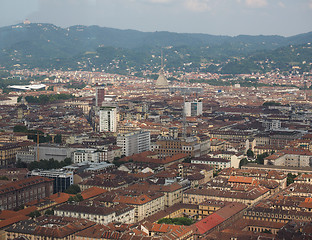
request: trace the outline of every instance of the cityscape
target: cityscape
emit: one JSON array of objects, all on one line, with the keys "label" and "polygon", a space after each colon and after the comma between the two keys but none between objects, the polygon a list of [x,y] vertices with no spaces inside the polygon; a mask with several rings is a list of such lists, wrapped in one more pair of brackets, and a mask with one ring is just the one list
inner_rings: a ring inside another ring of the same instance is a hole
[{"label": "cityscape", "polygon": [[[255,27],[241,26],[237,31],[247,31],[248,35],[229,36],[234,30],[222,28],[229,35],[202,33],[177,33],[168,30],[181,25],[168,24],[168,29],[153,32],[130,30],[123,20],[118,29],[91,25],[93,20],[84,16],[75,16],[80,8],[71,1],[63,1],[64,12],[69,5],[77,12],[71,14],[71,19],[81,25],[63,26],[71,23],[69,19],[60,24],[55,19],[49,23],[35,21],[50,7],[53,16],[54,3],[39,1],[41,10],[21,22],[9,17],[0,25],[0,240],[197,240],[312,240],[312,32],[295,33],[293,28],[285,30],[285,36],[269,34],[270,28],[266,25],[268,33],[263,35],[252,34]],[[178,20],[178,11],[193,11],[201,19],[207,20],[201,13],[212,13],[210,1],[186,1],[178,6],[175,0],[154,1],[131,1],[131,7],[123,1],[119,9],[122,13],[126,5],[136,13],[135,6],[140,6],[148,13],[148,6],[154,6],[156,10],[175,6],[178,10],[172,13]],[[245,11],[257,12],[266,8],[270,19],[270,1],[262,0],[235,1]],[[82,0],[80,4],[98,15],[95,7],[103,7],[104,3]],[[128,21],[141,29],[148,28],[154,13],[143,23]],[[285,9],[291,4],[287,0],[276,3],[275,8]],[[34,0],[24,6],[26,12]],[[65,18],[60,10],[59,20]],[[312,5],[311,0],[308,8],[311,13]],[[301,25],[297,31],[305,31]],[[215,4],[217,13],[220,6]],[[190,32],[185,22],[185,30]]]}]

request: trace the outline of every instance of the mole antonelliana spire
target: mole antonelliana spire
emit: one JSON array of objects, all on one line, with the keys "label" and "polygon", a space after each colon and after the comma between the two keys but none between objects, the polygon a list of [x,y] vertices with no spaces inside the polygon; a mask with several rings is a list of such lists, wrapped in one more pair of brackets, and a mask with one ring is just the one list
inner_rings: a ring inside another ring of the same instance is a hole
[{"label": "mole antonelliana spire", "polygon": [[163,53],[161,50],[161,67],[158,78],[156,82],[156,86],[155,88],[157,92],[169,92],[169,85],[167,80],[164,74],[164,70],[163,57]]}]

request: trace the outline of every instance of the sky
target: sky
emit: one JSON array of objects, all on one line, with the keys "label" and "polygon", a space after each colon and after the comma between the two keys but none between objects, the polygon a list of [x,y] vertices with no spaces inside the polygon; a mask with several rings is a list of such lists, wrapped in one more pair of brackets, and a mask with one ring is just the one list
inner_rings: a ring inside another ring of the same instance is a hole
[{"label": "sky", "polygon": [[165,31],[184,33],[203,33],[217,35],[225,35],[236,36],[241,34],[252,35],[276,35],[289,36],[312,31],[312,0],[0,0],[0,27],[12,25],[20,23],[27,19],[35,23],[51,23],[61,27],[67,27],[75,25],[97,25],[103,27],[108,27],[122,29],[132,29],[146,32]]}]

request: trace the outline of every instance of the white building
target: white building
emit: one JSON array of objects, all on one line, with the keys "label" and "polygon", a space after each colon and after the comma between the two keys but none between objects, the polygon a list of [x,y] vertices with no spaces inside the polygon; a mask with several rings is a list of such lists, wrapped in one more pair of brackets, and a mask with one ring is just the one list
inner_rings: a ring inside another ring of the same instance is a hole
[{"label": "white building", "polygon": [[202,114],[203,105],[201,101],[194,101],[192,102],[185,102],[184,104],[184,108],[185,114],[187,117],[194,116],[198,116]]},{"label": "white building", "polygon": [[134,223],[135,213],[135,208],[124,204],[119,204],[115,206],[108,207],[98,206],[94,205],[91,200],[88,205],[74,205],[66,204],[59,207],[54,210],[56,216],[80,218],[85,219],[96,222],[100,224],[108,224],[112,222],[124,223],[129,224]]},{"label": "white building", "polygon": [[95,149],[79,149],[73,152],[73,156],[72,158],[74,163],[79,163],[88,161],[89,162],[97,163],[100,162],[99,155],[99,151],[98,151]]},{"label": "white building", "polygon": [[120,133],[117,137],[117,146],[122,147],[123,156],[124,155],[128,156],[150,150],[151,141],[150,138],[150,132],[146,131],[135,131],[137,132],[133,132],[121,134]]},{"label": "white building", "polygon": [[104,106],[106,107],[101,107],[99,111],[99,122],[100,132],[108,131],[111,132],[116,132],[117,130],[117,107],[115,106]]}]

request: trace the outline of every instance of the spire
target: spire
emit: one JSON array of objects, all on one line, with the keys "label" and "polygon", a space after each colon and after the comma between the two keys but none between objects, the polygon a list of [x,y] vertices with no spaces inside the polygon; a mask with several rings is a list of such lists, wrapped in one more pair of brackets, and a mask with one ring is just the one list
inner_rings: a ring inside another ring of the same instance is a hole
[{"label": "spire", "polygon": [[161,70],[160,68],[159,76],[156,82],[156,87],[157,91],[164,92],[168,92],[169,90],[169,85],[167,80],[164,74],[164,65],[163,56],[163,52],[161,49]]}]

